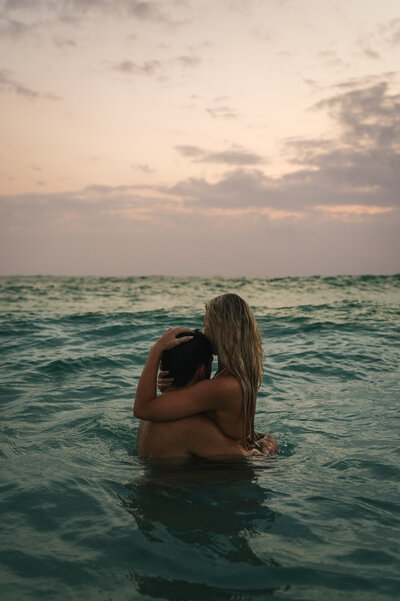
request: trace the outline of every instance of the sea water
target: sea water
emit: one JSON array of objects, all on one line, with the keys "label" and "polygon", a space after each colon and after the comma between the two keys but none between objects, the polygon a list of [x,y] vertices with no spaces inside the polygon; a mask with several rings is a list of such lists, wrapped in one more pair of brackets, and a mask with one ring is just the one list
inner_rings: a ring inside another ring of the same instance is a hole
[{"label": "sea water", "polygon": [[[400,330],[400,276],[267,279],[137,277],[127,278],[4,277],[0,279],[1,476],[0,577],[1,599],[6,600],[99,600],[244,601],[252,599],[394,601],[400,594],[399,396]],[[263,383],[258,397],[256,428],[273,434],[279,440],[279,455],[229,465],[197,460],[183,466],[164,466],[138,457],[136,443],[137,422],[132,415],[132,400],[150,346],[170,326],[202,327],[205,302],[225,292],[236,292],[251,304],[261,328],[265,355]]]}]

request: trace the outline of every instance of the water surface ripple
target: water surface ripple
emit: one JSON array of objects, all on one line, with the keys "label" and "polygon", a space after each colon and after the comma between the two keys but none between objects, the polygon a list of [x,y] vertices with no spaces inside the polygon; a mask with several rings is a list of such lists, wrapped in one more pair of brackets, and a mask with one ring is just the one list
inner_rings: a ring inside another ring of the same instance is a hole
[{"label": "water surface ripple", "polygon": [[[1,505],[0,588],[6,600],[102,600],[240,601],[272,599],[315,601],[392,601],[399,597],[400,531],[400,446],[398,437],[400,340],[400,276],[343,276],[332,278],[188,278],[142,277],[122,278],[0,277],[0,408]],[[234,290],[252,305],[262,330],[265,355],[263,384],[259,393],[256,428],[274,433],[280,443],[280,455],[234,466],[197,461],[185,466],[164,466],[138,458],[135,440],[138,423],[132,418],[132,397],[150,346],[165,329],[174,325],[202,327],[204,304],[215,295]]]}]

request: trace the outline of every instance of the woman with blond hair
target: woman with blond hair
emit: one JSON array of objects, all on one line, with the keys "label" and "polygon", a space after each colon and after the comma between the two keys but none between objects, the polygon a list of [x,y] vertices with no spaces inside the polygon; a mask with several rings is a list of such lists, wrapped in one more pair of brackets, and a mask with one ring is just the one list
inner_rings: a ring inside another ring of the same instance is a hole
[{"label": "woman with blond hair", "polygon": [[[224,294],[213,299],[207,304],[204,321],[204,333],[212,345],[214,354],[218,355],[218,370],[212,379],[203,380],[181,390],[175,390],[157,397],[157,375],[161,357],[164,351],[191,339],[190,331],[186,328],[173,328],[167,331],[151,348],[138,385],[134,406],[134,415],[138,418],[155,422],[168,422],[199,414],[204,414],[213,421],[226,436],[242,443],[244,448],[250,448],[256,441],[257,437],[254,426],[257,393],[262,381],[262,371],[263,355],[260,335],[254,315],[248,304],[237,294]],[[270,450],[276,450],[276,442],[273,438],[274,443],[270,441]]]}]

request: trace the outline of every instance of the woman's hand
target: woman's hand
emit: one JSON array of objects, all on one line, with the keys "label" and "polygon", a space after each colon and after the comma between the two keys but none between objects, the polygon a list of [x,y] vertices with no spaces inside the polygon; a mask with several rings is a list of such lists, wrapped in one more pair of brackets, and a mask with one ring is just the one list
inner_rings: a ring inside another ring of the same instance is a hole
[{"label": "woman's hand", "polygon": [[[164,333],[154,345],[156,347],[160,354],[166,350],[170,349],[176,346],[184,343],[192,339],[191,331],[187,328],[183,327],[174,327],[176,328],[171,328]],[[187,333],[187,335],[177,338],[177,334]]]},{"label": "woman's hand", "polygon": [[160,370],[158,375],[157,382],[158,389],[159,389],[161,393],[163,393],[167,391],[173,383],[173,378],[169,377],[168,378],[169,373],[168,371],[164,371]]},{"label": "woman's hand", "polygon": [[268,455],[277,453],[278,449],[278,444],[276,440],[272,435],[268,434],[264,434],[262,437],[257,440],[257,443],[265,455]]},{"label": "woman's hand", "polygon": [[271,435],[258,432],[255,432],[255,436],[253,444],[248,442],[251,446],[247,449],[250,456],[256,456],[269,455],[277,453],[278,449],[278,444],[275,438]]}]

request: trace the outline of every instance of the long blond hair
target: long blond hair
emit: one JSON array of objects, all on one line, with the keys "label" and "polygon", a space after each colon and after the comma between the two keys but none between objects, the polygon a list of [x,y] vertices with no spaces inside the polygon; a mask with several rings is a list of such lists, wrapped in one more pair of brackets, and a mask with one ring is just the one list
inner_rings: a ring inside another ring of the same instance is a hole
[{"label": "long blond hair", "polygon": [[244,440],[245,445],[255,440],[254,423],[257,393],[262,381],[263,367],[263,353],[260,333],[253,313],[246,301],[236,294],[230,293],[213,298],[206,306],[206,317],[212,334],[215,351],[218,355],[220,363],[237,378],[240,383],[243,392]]}]

